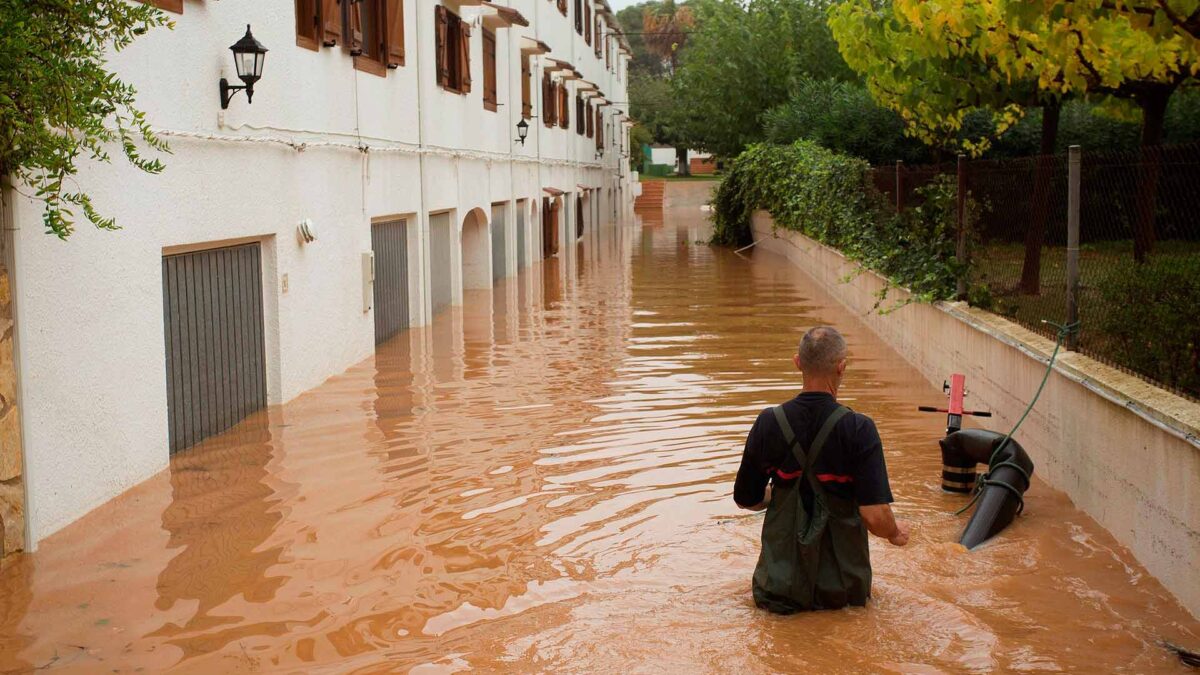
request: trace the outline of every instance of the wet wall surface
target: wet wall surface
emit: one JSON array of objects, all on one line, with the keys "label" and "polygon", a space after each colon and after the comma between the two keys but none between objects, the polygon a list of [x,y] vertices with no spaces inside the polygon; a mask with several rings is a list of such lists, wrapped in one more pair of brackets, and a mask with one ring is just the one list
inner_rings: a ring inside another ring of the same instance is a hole
[{"label": "wet wall surface", "polygon": [[[950,515],[964,502],[939,490],[941,417],[914,412],[918,404],[941,405],[942,395],[781,258],[711,249],[700,212],[687,209],[650,222],[590,233],[567,260],[549,260],[488,292],[469,293],[464,307],[381,345],[375,358],[172,459],[170,468],[43,542],[37,552],[8,561],[0,572],[0,671],[127,672],[688,672],[1187,672],[1156,641],[1200,646],[1200,627],[1120,545],[1060,493],[1035,479],[1022,517],[998,538],[969,554],[952,544],[966,519]],[[842,328],[852,348],[842,401],[877,420],[900,514],[914,523],[912,543],[902,550],[873,539],[874,597],[867,607],[778,618],[754,608],[749,591],[762,515],[737,510],[730,495],[744,436],[759,410],[794,395],[801,383],[789,360],[802,331],[820,322]]]}]

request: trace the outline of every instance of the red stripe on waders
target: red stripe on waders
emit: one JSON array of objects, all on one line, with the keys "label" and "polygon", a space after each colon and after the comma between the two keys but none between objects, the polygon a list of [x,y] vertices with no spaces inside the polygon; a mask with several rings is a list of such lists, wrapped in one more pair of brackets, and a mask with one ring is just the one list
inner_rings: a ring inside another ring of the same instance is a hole
[{"label": "red stripe on waders", "polygon": [[818,474],[817,477],[819,481],[824,482],[848,483],[853,481],[853,477],[848,475],[828,474]]}]

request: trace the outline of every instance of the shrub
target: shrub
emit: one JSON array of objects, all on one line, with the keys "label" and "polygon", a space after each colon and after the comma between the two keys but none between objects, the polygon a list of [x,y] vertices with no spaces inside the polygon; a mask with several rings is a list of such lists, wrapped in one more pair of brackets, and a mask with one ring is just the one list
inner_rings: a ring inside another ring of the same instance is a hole
[{"label": "shrub", "polygon": [[890,164],[899,159],[911,164],[930,161],[929,152],[920,141],[906,136],[904,121],[898,114],[876,104],[863,84],[855,82],[802,78],[796,84],[788,101],[768,110],[763,117],[764,132],[769,143],[788,144],[800,139],[812,140],[829,149],[864,159],[873,164]]},{"label": "shrub", "polygon": [[790,145],[755,145],[739,156],[729,169],[714,198],[714,244],[743,245],[751,241],[750,218],[755,209],[769,210],[777,227],[797,231],[840,250],[850,258],[914,292],[918,299],[930,301],[952,297],[961,270],[954,257],[955,185],[942,179],[921,189],[921,205],[896,215],[867,177],[869,166],[865,161],[832,152],[811,141],[802,140]]},{"label": "shrub", "polygon": [[1109,338],[1115,359],[1120,363],[1175,387],[1200,393],[1200,256],[1160,257],[1138,266],[1131,273],[1106,278],[1098,285],[1106,311],[1101,314],[1098,329]]}]

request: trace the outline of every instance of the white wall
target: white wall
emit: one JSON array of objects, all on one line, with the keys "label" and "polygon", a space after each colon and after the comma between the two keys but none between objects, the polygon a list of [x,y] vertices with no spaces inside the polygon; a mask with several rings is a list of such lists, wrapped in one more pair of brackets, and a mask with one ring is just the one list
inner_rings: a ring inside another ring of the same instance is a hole
[{"label": "white wall", "polygon": [[[620,185],[633,197],[616,151],[597,162],[592,139],[532,121],[527,144],[514,144],[520,112],[519,35],[533,35],[556,49],[550,56],[571,62],[614,101],[626,101],[625,82],[610,71],[546,0],[512,0],[532,26],[497,30],[499,110],[491,113],[482,107],[481,31],[476,26],[472,40],[473,91],[465,97],[439,89],[434,75],[433,1],[406,1],[406,64],[382,77],[358,71],[340,47],[310,51],[296,45],[292,0],[256,0],[252,2],[187,2],[174,31],[156,30],[110,60],[115,73],[138,88],[138,105],[173,148],[159,177],[138,172],[119,160],[108,166],[83,162],[78,180],[104,214],[115,216],[123,230],[102,233],[84,222],[66,243],[43,234],[40,204],[14,195],[14,281],[31,539],[34,543],[166,466],[168,460],[161,265],[163,253],[248,238],[263,242],[269,402],[283,403],[373,353],[373,316],[362,309],[362,253],[370,250],[371,219],[406,214],[413,228],[409,246],[414,325],[429,322],[429,212],[450,211],[457,242],[465,214],[501,201],[539,203],[545,187]],[[240,92],[225,112],[220,110],[217,83],[222,75],[236,83],[228,47],[244,33],[247,22],[270,51],[251,105]],[[528,261],[540,258],[539,218],[526,217]],[[305,218],[313,220],[316,242],[300,244],[295,228]],[[461,302],[462,254],[454,250],[454,302]],[[540,70],[534,69],[534,115],[540,115]],[[470,20],[485,9],[466,6],[457,11]],[[507,247],[515,270],[515,233]]]}]

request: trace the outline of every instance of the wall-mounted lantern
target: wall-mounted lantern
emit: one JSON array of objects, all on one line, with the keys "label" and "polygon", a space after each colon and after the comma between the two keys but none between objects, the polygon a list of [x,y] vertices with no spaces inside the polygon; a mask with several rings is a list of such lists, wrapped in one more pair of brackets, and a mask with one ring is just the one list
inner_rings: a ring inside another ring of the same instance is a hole
[{"label": "wall-mounted lantern", "polygon": [[523,147],[528,134],[529,124],[523,117],[517,124],[518,140]]},{"label": "wall-mounted lantern", "polygon": [[221,107],[226,110],[232,97],[237,91],[246,90],[248,102],[252,102],[253,90],[255,84],[261,77],[266,54],[268,50],[253,37],[248,23],[246,34],[229,48],[233,53],[237,75],[244,84],[240,86],[230,85],[225,78],[221,78],[220,85]]}]

